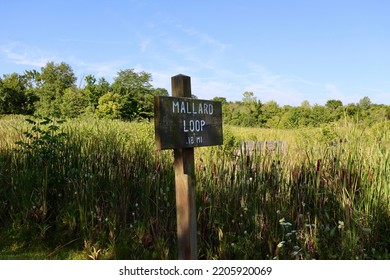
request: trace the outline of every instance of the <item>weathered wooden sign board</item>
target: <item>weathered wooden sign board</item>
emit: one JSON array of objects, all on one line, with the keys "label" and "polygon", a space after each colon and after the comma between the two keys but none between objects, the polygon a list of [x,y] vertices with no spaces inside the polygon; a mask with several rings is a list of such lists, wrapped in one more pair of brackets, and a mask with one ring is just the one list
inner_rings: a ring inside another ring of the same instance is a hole
[{"label": "weathered wooden sign board", "polygon": [[220,145],[223,143],[222,124],[222,106],[220,102],[195,99],[191,98],[191,85],[189,76],[182,75],[178,75],[171,78],[172,86],[172,93],[173,97],[166,97],[159,96],[155,97],[155,133],[157,149],[174,149],[175,190],[176,196],[177,233],[178,241],[178,259],[197,259],[197,241],[196,218],[195,191],[194,152],[194,147]]},{"label": "weathered wooden sign board", "polygon": [[167,149],[184,148],[219,145],[223,144],[222,125],[222,107],[221,102],[195,99],[182,97],[177,97],[155,96],[155,130],[157,149]]}]

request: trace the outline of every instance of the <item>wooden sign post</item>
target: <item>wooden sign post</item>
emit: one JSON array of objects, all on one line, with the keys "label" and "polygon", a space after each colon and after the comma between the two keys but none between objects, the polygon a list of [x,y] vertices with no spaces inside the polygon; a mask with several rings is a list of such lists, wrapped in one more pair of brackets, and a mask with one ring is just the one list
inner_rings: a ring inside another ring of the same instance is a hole
[{"label": "wooden sign post", "polygon": [[157,147],[160,149],[174,149],[174,159],[176,202],[178,246],[178,255],[179,259],[197,259],[197,243],[195,189],[194,154],[194,147],[204,146],[219,145],[223,144],[222,125],[222,110],[220,102],[194,99],[191,98],[191,85],[189,76],[182,75],[178,75],[171,78],[172,88],[172,97],[155,96],[155,131]]}]

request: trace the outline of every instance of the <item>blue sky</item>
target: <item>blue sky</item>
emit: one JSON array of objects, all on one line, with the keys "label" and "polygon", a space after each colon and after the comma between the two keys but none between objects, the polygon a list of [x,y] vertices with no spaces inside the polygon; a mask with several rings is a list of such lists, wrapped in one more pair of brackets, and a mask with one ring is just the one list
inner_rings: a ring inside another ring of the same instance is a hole
[{"label": "blue sky", "polygon": [[192,92],[203,100],[218,96],[224,97],[231,101],[241,100],[244,91],[252,91],[257,98],[263,102],[274,100],[280,105],[300,105],[304,100],[323,105],[328,99],[340,99],[344,104],[355,103],[367,95],[373,103],[390,105],[390,1],[384,0],[271,0],[197,0],[108,0],[68,0],[64,1],[44,0],[0,0],[0,74],[22,73],[26,70],[39,69],[49,61],[66,62],[71,66],[78,78],[78,84],[83,85],[81,80],[84,75],[92,74],[98,77],[104,77],[111,82],[119,70],[130,69],[152,73],[152,86],[166,88],[170,93],[170,77],[180,74],[191,76]]}]

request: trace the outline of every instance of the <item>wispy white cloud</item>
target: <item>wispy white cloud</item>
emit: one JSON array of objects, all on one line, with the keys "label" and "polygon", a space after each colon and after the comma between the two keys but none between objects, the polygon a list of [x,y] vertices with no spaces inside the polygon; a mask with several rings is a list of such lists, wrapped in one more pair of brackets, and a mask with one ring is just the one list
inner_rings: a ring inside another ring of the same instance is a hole
[{"label": "wispy white cloud", "polygon": [[0,52],[4,57],[5,60],[15,64],[36,67],[43,67],[50,61],[59,62],[63,61],[70,64],[77,76],[81,77],[85,75],[92,74],[98,77],[104,77],[108,79],[111,79],[116,76],[117,72],[123,68],[127,68],[128,61],[124,60],[111,60],[107,62],[89,62],[72,56],[70,57],[62,57],[53,54],[49,51],[44,51],[33,46],[28,46],[19,42],[11,42],[0,47]]},{"label": "wispy white cloud", "polygon": [[36,48],[31,46],[28,46],[18,42],[13,42],[4,45],[0,47],[0,53],[4,54],[5,60],[15,64],[22,65],[37,67],[43,67],[48,61],[52,61],[56,60],[56,56],[47,52]]},{"label": "wispy white cloud", "polygon": [[184,26],[178,24],[175,26],[186,34],[193,37],[197,39],[198,42],[207,45],[211,46],[219,50],[220,51],[222,51],[231,46],[230,44],[224,43],[204,32],[202,32],[193,28],[184,27]]},{"label": "wispy white cloud", "polygon": [[127,66],[128,62],[126,61],[120,60],[105,62],[92,62],[75,60],[74,63],[78,70],[78,72],[80,72],[83,74],[87,73],[88,74],[92,74],[98,77],[103,77],[110,80],[114,78],[120,70],[123,70],[129,68],[125,66]]},{"label": "wispy white cloud", "polygon": [[139,42],[139,46],[141,50],[142,53],[145,53],[147,50],[148,46],[152,43],[152,39],[151,38],[148,38],[144,39]]},{"label": "wispy white cloud", "polygon": [[129,41],[113,40],[103,40],[85,39],[67,38],[59,38],[58,41],[65,43],[79,43],[90,44],[109,45],[129,45],[133,44],[133,43]]},{"label": "wispy white cloud", "polygon": [[195,69],[199,71],[206,69],[216,69],[218,66],[218,62],[222,55],[231,46],[221,41],[205,32],[200,31],[192,27],[186,26],[171,19],[165,19],[150,27],[147,38],[153,37],[153,47],[150,39],[142,39],[139,44],[142,52],[146,51],[154,57],[166,63],[168,62],[168,66],[185,67]]}]

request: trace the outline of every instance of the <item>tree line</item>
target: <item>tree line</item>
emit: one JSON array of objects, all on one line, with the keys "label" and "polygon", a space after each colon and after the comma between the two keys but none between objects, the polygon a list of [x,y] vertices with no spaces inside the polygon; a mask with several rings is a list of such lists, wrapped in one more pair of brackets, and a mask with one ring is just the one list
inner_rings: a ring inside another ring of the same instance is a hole
[{"label": "tree line", "polygon": [[312,105],[306,100],[302,102],[300,106],[280,106],[274,101],[263,103],[255,97],[254,92],[244,92],[242,101],[232,102],[228,102],[225,98],[221,97],[213,98],[224,103],[223,110],[224,122],[229,124],[249,127],[254,126],[269,128],[289,128],[312,127],[319,127],[327,124],[345,120],[364,125],[370,125],[376,123],[390,120],[390,106],[382,104],[373,104],[369,97],[365,96],[356,103],[350,103],[345,105],[339,100],[333,99],[329,100],[323,105],[316,104]]},{"label": "tree line", "polygon": [[[49,116],[67,118],[71,118],[86,114],[93,114],[102,118],[130,120],[152,119],[154,109],[154,96],[168,96],[168,91],[163,88],[155,88],[151,85],[152,75],[143,71],[137,72],[132,69],[120,70],[110,84],[104,77],[98,78],[92,75],[88,75],[83,78],[83,86],[76,84],[77,79],[70,65],[64,63],[49,62],[39,70],[27,70],[22,74],[15,73],[3,75],[0,79],[0,114],[16,114]],[[368,96],[364,97],[357,103],[344,104],[339,100],[333,99],[327,101],[325,105],[311,104],[304,100],[300,106],[279,106],[274,100],[264,103],[257,99],[253,92],[244,92],[241,101],[232,102],[223,97],[216,97],[212,99],[223,102],[223,119],[225,124],[244,126],[255,126],[271,128],[283,128],[316,127],[346,119],[369,125],[385,120],[390,120],[390,105],[373,104]]]},{"label": "tree line", "polygon": [[83,114],[95,114],[100,117],[113,118],[120,118],[126,120],[133,120],[153,117],[153,101],[155,95],[168,95],[167,90],[162,88],[153,88],[151,84],[152,78],[151,74],[142,71],[138,73],[132,69],[128,69],[119,71],[111,84],[104,78],[97,79],[94,75],[84,76],[84,87],[76,85],[76,77],[70,65],[63,62],[59,63],[49,62],[39,70],[27,70],[22,74],[15,73],[9,74],[4,74],[0,82],[0,114],[18,114],[48,116],[70,118],[79,116]]}]

